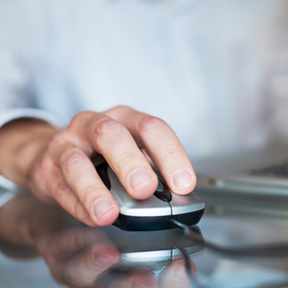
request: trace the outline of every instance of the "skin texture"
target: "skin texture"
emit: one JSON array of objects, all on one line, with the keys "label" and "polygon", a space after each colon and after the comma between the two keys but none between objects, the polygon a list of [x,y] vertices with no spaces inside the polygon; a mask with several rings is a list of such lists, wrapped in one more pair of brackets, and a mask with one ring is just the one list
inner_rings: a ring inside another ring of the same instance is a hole
[{"label": "skin texture", "polygon": [[67,211],[80,221],[90,226],[103,226],[111,224],[118,218],[119,208],[115,200],[102,182],[91,161],[93,157],[104,157],[130,195],[137,199],[145,199],[153,194],[158,184],[157,178],[148,161],[148,157],[153,161],[171,190],[179,194],[187,194],[193,190],[196,184],[196,177],[188,157],[185,151],[174,132],[163,120],[134,110],[125,106],[118,106],[102,113],[87,111],[81,112],[73,118],[67,128],[59,130],[45,123],[27,119],[12,122],[0,128],[0,173],[9,179],[19,184],[29,187],[37,198],[50,203],[57,202]]}]

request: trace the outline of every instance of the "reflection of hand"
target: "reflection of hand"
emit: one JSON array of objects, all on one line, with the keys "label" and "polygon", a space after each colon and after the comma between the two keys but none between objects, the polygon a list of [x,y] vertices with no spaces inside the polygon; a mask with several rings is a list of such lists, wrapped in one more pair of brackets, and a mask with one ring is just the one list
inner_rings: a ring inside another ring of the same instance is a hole
[{"label": "reflection of hand", "polygon": [[140,267],[126,274],[110,285],[106,286],[94,286],[97,277],[101,279],[103,273],[119,261],[119,252],[114,244],[108,240],[105,231],[99,228],[75,228],[75,220],[71,216],[58,206],[51,206],[40,203],[35,199],[27,194],[15,197],[0,209],[0,240],[23,247],[36,247],[39,252],[45,259],[50,269],[52,274],[58,282],[74,287],[120,288],[139,287],[147,287],[151,288],[158,287],[162,288],[171,287],[188,287],[186,273],[185,273],[183,260],[177,260],[171,263],[161,277],[159,284],[152,271],[147,268]]},{"label": "reflection of hand", "polygon": [[47,235],[37,240],[38,251],[42,254],[46,261],[54,278],[55,278],[57,282],[68,285],[71,287],[84,287],[92,285],[96,278],[102,273],[119,261],[119,252],[113,243],[108,240],[106,235],[103,230],[94,230],[87,228],[76,228],[67,230],[57,235]]},{"label": "reflection of hand", "polygon": [[[143,288],[147,287],[148,288],[188,288],[191,282],[189,278],[185,269],[185,265],[183,259],[179,259],[173,261],[166,269],[158,281],[154,274],[150,269],[144,268],[140,268],[136,269],[129,274],[124,277],[119,281],[113,283],[109,288],[137,288],[135,287]],[[196,273],[196,269],[194,264],[191,260],[192,275]],[[98,288],[105,288],[103,287],[97,287]]]},{"label": "reflection of hand", "polygon": [[[98,277],[119,261],[119,252],[113,243],[108,240],[106,235],[103,230],[87,228],[77,228],[64,231],[59,236],[49,236],[43,237],[37,241],[38,250],[44,257],[49,266],[52,273],[57,282],[68,285],[70,287],[90,287],[105,288],[94,284]],[[158,286],[158,282],[154,274],[150,269],[140,267],[124,275],[120,279],[105,287],[112,288],[147,287],[152,288],[156,287],[175,288],[179,287],[184,288],[189,286],[189,280],[186,274],[184,263],[182,259],[174,261],[167,269],[161,277],[160,286]]]},{"label": "reflection of hand", "polygon": [[[99,229],[83,228],[78,228],[65,231],[57,236],[47,236],[38,240],[38,250],[44,257],[48,265],[53,276],[57,282],[68,285],[70,287],[97,287],[94,283],[99,275],[103,273],[119,261],[119,252],[113,243],[108,240],[104,231]],[[152,272],[148,269],[140,268],[124,276],[116,282],[108,286],[118,288],[136,287],[137,283],[150,285],[145,287],[158,287],[154,285],[157,282]]]},{"label": "reflection of hand", "polygon": [[87,112],[81,112],[73,118],[68,128],[54,134],[47,147],[40,154],[37,163],[33,165],[32,176],[30,183],[35,194],[42,199],[54,199],[67,211],[79,220],[90,226],[104,226],[113,223],[117,218],[119,211],[118,205],[101,180],[89,158],[101,154],[112,168],[127,191],[133,198],[142,199],[149,197],[156,189],[158,182],[157,177],[139,147],[147,153],[158,168],[171,190],[180,194],[187,194],[194,188],[196,180],[193,169],[184,149],[173,131],[164,121],[136,111],[127,107],[117,107],[103,113]]},{"label": "reflection of hand", "polygon": [[[183,259],[179,259],[174,261],[167,267],[167,268],[161,278],[159,288],[188,288],[191,280],[188,275],[185,267],[185,263]],[[190,260],[190,265],[192,270],[191,272],[194,276],[196,273],[196,268],[195,264],[191,261]]]}]

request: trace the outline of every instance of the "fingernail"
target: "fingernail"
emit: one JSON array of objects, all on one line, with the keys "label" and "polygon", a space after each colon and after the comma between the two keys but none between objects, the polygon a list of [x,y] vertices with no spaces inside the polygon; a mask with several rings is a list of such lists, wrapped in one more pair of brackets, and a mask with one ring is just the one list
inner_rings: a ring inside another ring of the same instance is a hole
[{"label": "fingernail", "polygon": [[97,219],[98,219],[104,214],[113,208],[113,206],[108,200],[104,199],[100,199],[96,201],[93,208],[94,208],[94,214]]},{"label": "fingernail", "polygon": [[177,281],[182,282],[187,281],[187,273],[185,267],[181,266],[176,266],[173,271],[173,279]]},{"label": "fingernail", "polygon": [[183,169],[179,169],[174,173],[173,178],[174,185],[175,185],[177,189],[183,189],[189,186],[193,183],[193,179],[191,175],[187,170]]},{"label": "fingernail", "polygon": [[131,175],[130,180],[130,184],[133,190],[136,190],[142,186],[143,186],[152,181],[153,179],[148,173],[142,170],[138,170]]}]

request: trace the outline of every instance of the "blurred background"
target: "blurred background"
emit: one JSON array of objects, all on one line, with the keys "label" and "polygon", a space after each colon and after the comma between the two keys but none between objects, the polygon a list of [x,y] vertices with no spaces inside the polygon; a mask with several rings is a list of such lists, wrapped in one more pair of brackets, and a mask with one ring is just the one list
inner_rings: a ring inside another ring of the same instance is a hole
[{"label": "blurred background", "polygon": [[152,0],[83,1],[71,0],[36,1],[0,0],[0,116],[16,109],[31,108],[45,111],[61,126],[66,126],[75,113],[85,109],[102,111],[118,105],[128,105],[134,108],[162,118],[173,128],[191,157],[199,157],[248,149],[260,149],[273,145],[287,145],[288,133],[286,128],[287,94],[288,3],[284,0],[259,0],[247,1],[209,0],[199,1],[177,0],[164,1]]}]

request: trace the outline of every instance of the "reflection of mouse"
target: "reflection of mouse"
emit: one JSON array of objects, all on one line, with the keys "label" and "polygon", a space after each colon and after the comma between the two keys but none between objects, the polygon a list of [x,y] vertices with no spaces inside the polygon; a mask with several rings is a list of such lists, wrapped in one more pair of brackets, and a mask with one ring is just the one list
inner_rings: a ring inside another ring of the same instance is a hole
[{"label": "reflection of mouse", "polygon": [[[113,225],[101,228],[107,233],[109,239],[115,244],[120,253],[120,260],[121,264],[126,265],[128,264],[133,266],[147,266],[156,268],[156,266],[172,261],[182,255],[183,251],[189,255],[200,252],[204,249],[204,239],[200,230],[196,225],[191,228],[193,232],[198,238],[202,240],[197,243],[186,237],[181,229],[172,229],[149,231],[122,231]],[[151,241],[151,239],[157,239],[157,241]]]},{"label": "reflection of mouse", "polygon": [[116,175],[108,165],[107,162],[96,167],[97,171],[105,185],[111,192],[119,206],[120,210],[119,216],[117,220],[114,224],[124,230],[136,231],[157,230],[173,228],[169,223],[169,219],[173,218],[181,222],[189,225],[193,225],[199,222],[204,212],[205,205],[202,200],[192,193],[182,196],[174,193],[170,191],[162,179],[159,176],[159,184],[157,189],[153,195],[147,199],[143,200],[137,200],[131,197],[126,191],[118,179]]},{"label": "reflection of mouse", "polygon": [[[196,225],[191,228],[193,234],[195,234],[200,241],[197,243],[186,237],[181,229],[175,229],[151,231],[123,231],[111,225],[102,228],[108,236],[109,240],[113,242],[119,251],[120,257],[119,262],[103,273],[97,278],[94,287],[110,287],[113,282],[120,281],[136,269],[141,269],[146,268],[146,271],[152,270],[157,275],[163,275],[170,265],[183,257],[185,260],[186,269],[189,268],[194,272],[194,265],[191,265],[190,258],[200,255],[204,250],[205,244],[204,239],[200,230]],[[172,285],[168,287],[183,287],[183,285]]]}]

